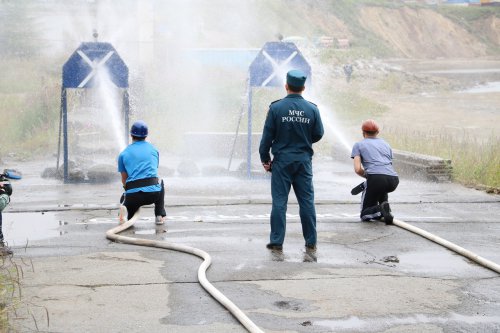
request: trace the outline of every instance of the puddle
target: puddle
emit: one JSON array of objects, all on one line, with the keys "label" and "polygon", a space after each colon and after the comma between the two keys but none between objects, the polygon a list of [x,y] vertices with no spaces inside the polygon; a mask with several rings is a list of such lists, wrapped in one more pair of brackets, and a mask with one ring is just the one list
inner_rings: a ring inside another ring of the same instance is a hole
[{"label": "puddle", "polygon": [[156,230],[152,229],[147,229],[145,230],[136,230],[135,229],[134,234],[143,235],[152,235],[156,234]]},{"label": "puddle", "polygon": [[327,327],[333,331],[356,329],[365,332],[370,332],[377,331],[398,325],[433,324],[448,324],[452,322],[458,323],[461,325],[494,324],[500,322],[500,317],[496,316],[483,316],[479,315],[475,316],[470,316],[454,313],[452,313],[447,316],[436,316],[420,314],[416,314],[412,316],[400,317],[393,316],[364,319],[354,316],[336,320],[325,320],[313,322],[313,325]]},{"label": "puddle", "polygon": [[469,89],[460,92],[467,93],[485,93],[500,92],[500,81],[495,81],[497,82],[489,82],[485,84],[481,85],[478,85]]},{"label": "puddle", "polygon": [[60,230],[60,226],[68,224],[56,217],[55,213],[47,212],[43,213],[39,212],[33,213],[8,213],[2,212],[3,224],[2,228],[5,240],[8,242],[9,246],[25,246],[27,242],[30,243],[31,241],[44,239],[61,236],[66,232]]},{"label": "puddle", "polygon": [[167,232],[166,228],[165,227],[160,225],[155,227],[157,228],[153,229],[136,230],[135,229],[134,234],[141,235],[154,235],[163,234]]},{"label": "puddle", "polygon": [[[98,217],[94,218],[91,218],[87,220],[81,222],[77,222],[74,224],[118,224],[118,217]],[[154,222],[154,217],[140,217],[135,223],[139,224],[147,222]]]},{"label": "puddle", "polygon": [[460,272],[465,272],[474,267],[469,261],[462,256],[446,249],[441,250],[443,251],[421,252],[414,252],[398,254],[399,263],[397,264],[400,269],[404,271],[421,272],[431,272],[439,274],[454,274]]},{"label": "puddle", "polygon": [[[140,217],[134,225],[135,227],[133,233],[139,235],[150,235],[161,234],[166,232],[166,226],[162,225],[155,225],[155,221],[154,217]],[[74,224],[111,224],[117,226],[118,224],[118,217],[95,217],[81,222],[77,222]],[[150,227],[152,224],[155,228],[154,229],[150,228],[144,229],[143,226]],[[138,226],[141,229],[137,229]]]}]

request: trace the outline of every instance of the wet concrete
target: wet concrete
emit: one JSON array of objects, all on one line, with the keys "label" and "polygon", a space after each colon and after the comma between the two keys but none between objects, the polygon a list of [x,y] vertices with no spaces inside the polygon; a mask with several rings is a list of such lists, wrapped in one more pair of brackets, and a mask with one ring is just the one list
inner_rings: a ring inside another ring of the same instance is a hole
[{"label": "wet concrete", "polygon": [[[292,193],[288,214],[287,232],[283,253],[265,250],[269,231],[270,196],[268,179],[246,180],[228,177],[202,178],[166,177],[167,226],[154,226],[152,207],[144,207],[140,221],[122,234],[133,237],[161,240],[200,248],[212,256],[213,263],[207,274],[208,279],[266,332],[471,332],[500,330],[500,276],[438,245],[400,228],[379,223],[359,223],[359,197],[351,196],[349,190],[360,182],[353,174],[351,164],[327,160],[317,160],[315,179],[318,220],[318,249],[316,253],[307,253],[304,248],[297,206]],[[14,246],[15,256],[25,273],[22,280],[23,298],[27,306],[20,308],[17,323],[26,331],[38,329],[48,332],[201,332],[245,332],[244,328],[197,283],[197,273],[201,259],[183,253],[110,242],[105,237],[105,232],[117,223],[117,203],[120,193],[120,183],[67,185],[41,179],[28,164],[22,181],[14,183],[15,197],[4,215],[6,239]],[[500,207],[500,197],[450,183],[440,184],[402,178],[399,190],[390,196],[394,213],[397,217],[499,263],[500,225],[497,212]]]}]

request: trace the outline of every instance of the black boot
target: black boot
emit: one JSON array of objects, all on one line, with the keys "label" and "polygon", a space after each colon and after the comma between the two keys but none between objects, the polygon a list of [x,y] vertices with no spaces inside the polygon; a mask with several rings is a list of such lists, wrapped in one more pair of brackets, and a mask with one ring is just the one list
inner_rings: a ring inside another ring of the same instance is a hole
[{"label": "black boot", "polygon": [[385,201],[380,204],[380,209],[386,225],[390,225],[393,224],[393,220],[394,218],[391,212],[391,210],[388,202],[386,201]]}]

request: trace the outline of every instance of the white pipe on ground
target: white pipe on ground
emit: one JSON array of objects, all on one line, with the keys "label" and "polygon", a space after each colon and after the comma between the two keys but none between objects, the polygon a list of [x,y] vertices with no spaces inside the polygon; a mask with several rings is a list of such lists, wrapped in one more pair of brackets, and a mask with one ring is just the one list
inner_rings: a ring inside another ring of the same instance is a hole
[{"label": "white pipe on ground", "polygon": [[394,219],[393,224],[407,230],[422,236],[453,251],[477,263],[498,273],[500,273],[500,265],[493,262],[477,255],[455,244],[419,228],[409,224],[400,220]]},{"label": "white pipe on ground", "polygon": [[121,236],[117,234],[132,226],[137,220],[139,216],[139,210],[131,219],[122,224],[111,229],[106,232],[106,237],[111,240],[118,242],[135,245],[154,247],[177,251],[183,252],[197,256],[204,260],[198,270],[198,279],[200,283],[206,291],[226,308],[250,333],[262,333],[264,332],[257,326],[231,301],[210,283],[206,277],[206,271],[211,264],[211,258],[209,254],[199,249],[187,246],[175,244],[163,241],[160,241]]}]

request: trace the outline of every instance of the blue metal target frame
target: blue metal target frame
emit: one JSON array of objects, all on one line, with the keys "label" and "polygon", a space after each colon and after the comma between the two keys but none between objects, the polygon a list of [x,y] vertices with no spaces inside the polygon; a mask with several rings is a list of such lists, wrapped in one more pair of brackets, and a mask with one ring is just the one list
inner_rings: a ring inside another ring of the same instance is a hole
[{"label": "blue metal target frame", "polygon": [[[129,117],[129,111],[128,76],[129,72],[127,66],[110,43],[98,42],[84,42],[78,48],[70,57],[64,65],[62,75],[61,103],[60,128],[62,121],[63,133],[64,159],[64,182],[68,183],[68,140],[67,107],[67,88],[80,89],[84,89],[93,88],[96,84],[96,75],[99,70],[103,68],[107,68],[111,80],[117,87],[125,89],[122,103],[123,107],[124,139],[126,142],[128,137]],[[58,154],[57,169],[59,168],[59,152]]]},{"label": "blue metal target frame", "polygon": [[291,42],[279,42],[267,42],[263,47],[255,59],[251,64],[249,68],[248,93],[248,127],[247,150],[247,177],[251,178],[252,123],[252,89],[255,87],[279,87],[284,88],[286,78],[286,74],[289,70],[296,69],[303,71],[309,77],[305,84],[310,85],[311,81],[311,67],[295,44]]}]

